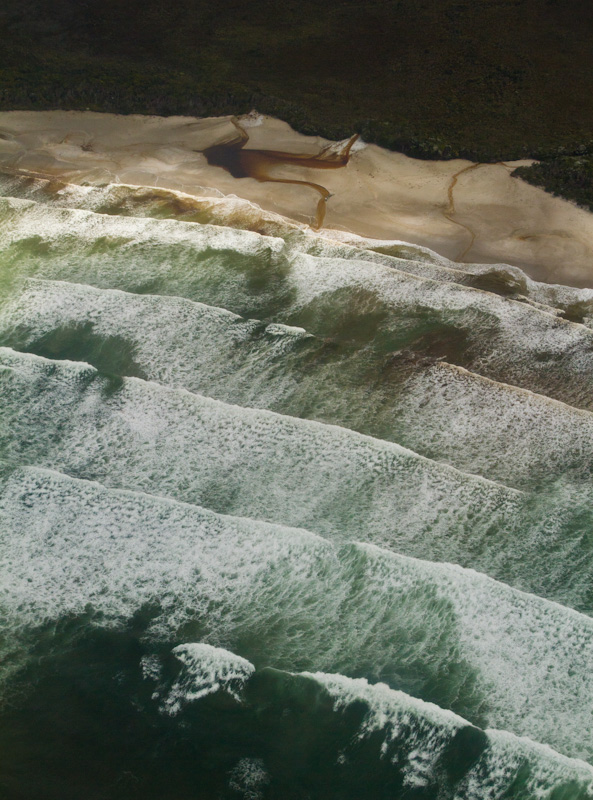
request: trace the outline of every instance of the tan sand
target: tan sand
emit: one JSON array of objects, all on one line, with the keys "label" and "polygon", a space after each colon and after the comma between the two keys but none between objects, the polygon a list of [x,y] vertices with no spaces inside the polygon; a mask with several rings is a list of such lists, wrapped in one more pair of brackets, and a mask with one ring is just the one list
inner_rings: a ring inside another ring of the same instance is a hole
[{"label": "tan sand", "polygon": [[[356,141],[347,166],[331,170],[308,167],[297,163],[272,165],[270,173],[274,178],[321,184],[331,194],[325,208],[324,228],[354,233],[368,238],[404,241],[429,247],[443,256],[467,263],[507,263],[519,266],[537,280],[593,287],[593,214],[509,176],[520,161],[486,166],[466,161],[421,161]],[[122,116],[89,112],[16,112],[0,112],[0,167],[52,175],[72,183],[122,183],[163,187],[203,197],[234,195],[305,225],[314,223],[320,194],[309,186],[232,177],[224,168],[209,165],[202,151],[216,143],[236,137],[237,130],[230,117],[210,118]],[[285,122],[252,114],[239,121],[250,136],[245,148],[315,154],[332,143],[322,138],[298,135]]]}]

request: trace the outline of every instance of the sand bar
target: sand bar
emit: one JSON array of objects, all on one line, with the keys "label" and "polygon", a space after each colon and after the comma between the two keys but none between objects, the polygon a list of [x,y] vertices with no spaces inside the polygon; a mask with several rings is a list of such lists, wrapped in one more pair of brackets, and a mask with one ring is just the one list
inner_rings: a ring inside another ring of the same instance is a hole
[{"label": "sand bar", "polygon": [[[262,182],[250,177],[235,178],[222,167],[210,165],[202,151],[236,136],[237,128],[230,117],[209,118],[129,116],[84,112],[0,112],[0,167],[54,176],[71,183],[120,183],[163,187],[203,197],[235,195],[304,225],[314,224],[320,194],[299,181],[323,185],[331,196],[327,199],[323,227],[381,240],[399,240],[425,246],[450,259],[467,263],[508,263],[523,268],[533,279],[593,288],[593,214],[510,176],[514,167],[526,161],[479,165],[466,160],[422,161],[358,141],[353,146],[348,163],[340,169],[319,169],[295,162],[271,166],[274,182]],[[272,150],[314,155],[333,144],[322,138],[302,136],[280,120],[253,114],[238,120],[250,137],[244,148]],[[278,182],[283,179],[298,183]]]}]

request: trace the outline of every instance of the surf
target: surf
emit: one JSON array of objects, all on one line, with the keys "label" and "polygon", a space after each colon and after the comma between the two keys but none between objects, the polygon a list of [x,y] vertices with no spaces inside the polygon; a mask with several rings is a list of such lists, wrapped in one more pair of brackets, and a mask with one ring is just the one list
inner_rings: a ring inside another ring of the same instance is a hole
[{"label": "surf", "polygon": [[[571,800],[592,796],[593,720],[588,703],[593,642],[590,486],[593,449],[591,290],[541,284],[511,265],[456,264],[422,246],[308,229],[237,198],[189,196],[163,187],[77,186],[17,172],[0,176],[0,355],[0,653],[0,717],[16,739],[4,742],[20,779],[30,742],[39,737],[39,776],[58,781],[49,753],[50,732],[87,767],[127,764],[122,736],[129,729],[152,759],[135,755],[144,778],[192,787],[194,797],[373,796],[382,788],[420,798],[549,798]],[[70,735],[62,720],[96,731],[96,761]],[[271,153],[236,147],[261,164]]]}]

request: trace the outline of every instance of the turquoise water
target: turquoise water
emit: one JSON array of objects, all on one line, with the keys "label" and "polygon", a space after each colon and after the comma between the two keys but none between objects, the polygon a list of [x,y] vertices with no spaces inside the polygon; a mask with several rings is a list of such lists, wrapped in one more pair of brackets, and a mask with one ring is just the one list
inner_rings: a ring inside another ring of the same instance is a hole
[{"label": "turquoise water", "polygon": [[3,758],[0,787],[8,798],[363,798],[569,800],[593,795],[593,534],[592,503],[593,436],[591,291],[539,285],[511,267],[456,266],[421,248],[394,244],[374,251],[323,238],[233,212],[231,226],[225,203],[188,212],[175,195],[121,187],[64,189],[3,177],[0,206],[0,709]]}]

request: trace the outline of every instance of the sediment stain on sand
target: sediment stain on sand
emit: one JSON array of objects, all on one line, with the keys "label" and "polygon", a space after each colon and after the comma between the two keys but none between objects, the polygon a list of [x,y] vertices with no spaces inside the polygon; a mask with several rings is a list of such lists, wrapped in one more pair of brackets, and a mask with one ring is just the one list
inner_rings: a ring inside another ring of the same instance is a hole
[{"label": "sediment stain on sand", "polygon": [[231,120],[238,133],[230,139],[210,146],[201,151],[210,165],[223,168],[235,178],[252,178],[260,182],[272,182],[305,186],[313,189],[320,195],[312,227],[318,230],[323,224],[326,212],[326,203],[333,194],[326,187],[318,183],[302,179],[293,179],[271,176],[270,171],[276,167],[289,165],[303,168],[324,169],[336,169],[344,167],[348,164],[352,147],[359,137],[358,133],[353,135],[342,148],[337,149],[331,144],[323,148],[317,154],[297,153],[268,149],[244,149],[249,141],[249,134],[240,124],[235,116]]},{"label": "sediment stain on sand", "polygon": [[[305,226],[323,226],[325,230],[384,240],[397,240],[425,246],[450,259],[487,263],[506,263],[520,267],[535,279],[579,286],[593,286],[593,214],[511,176],[511,171],[522,162],[478,165],[468,161],[421,161],[352,139],[340,144],[298,134],[285,123],[271,117],[238,118],[239,128],[249,127],[249,134],[241,133],[231,117],[206,118],[125,116],[90,112],[16,112],[0,112],[0,168],[40,174],[70,183],[120,183],[180,191],[192,196],[218,198],[234,195]],[[316,218],[312,220],[311,189],[319,193]],[[226,169],[209,163],[209,159],[226,159]],[[318,169],[324,170],[322,183],[318,182]],[[236,159],[231,171],[229,159]]]}]

